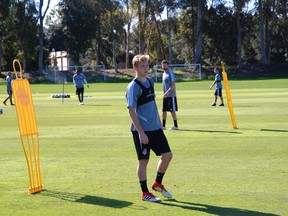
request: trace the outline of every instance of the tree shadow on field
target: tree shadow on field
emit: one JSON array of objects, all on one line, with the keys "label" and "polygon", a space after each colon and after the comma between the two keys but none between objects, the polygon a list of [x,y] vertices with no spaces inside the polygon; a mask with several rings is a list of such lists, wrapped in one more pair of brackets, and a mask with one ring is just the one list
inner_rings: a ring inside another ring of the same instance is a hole
[{"label": "tree shadow on field", "polygon": [[241,132],[233,131],[223,131],[209,130],[200,130],[186,129],[180,129],[177,131],[181,131],[179,132],[184,131],[199,132],[215,133],[227,133],[238,134],[242,134]]},{"label": "tree shadow on field", "polygon": [[282,130],[268,129],[262,129],[259,131],[263,131],[274,132],[288,132],[288,130]]},{"label": "tree shadow on field", "polygon": [[98,107],[102,106],[104,107],[107,106],[105,107],[111,106],[113,105],[106,104],[100,105],[102,104],[85,104],[85,106],[100,106]]},{"label": "tree shadow on field", "polygon": [[227,216],[280,216],[278,215],[269,213],[265,213],[243,209],[236,208],[222,207],[209,205],[205,204],[195,203],[186,202],[178,201],[174,199],[169,199],[164,201],[166,202],[162,202],[159,204],[174,207],[178,207],[189,210],[204,212],[212,215]]},{"label": "tree shadow on field", "polygon": [[129,206],[133,204],[132,202],[125,201],[108,198],[101,197],[88,195],[79,194],[75,193],[63,192],[53,191],[45,189],[45,190],[40,193],[42,195],[56,198],[72,202],[89,204],[107,207],[118,208],[124,208]]}]

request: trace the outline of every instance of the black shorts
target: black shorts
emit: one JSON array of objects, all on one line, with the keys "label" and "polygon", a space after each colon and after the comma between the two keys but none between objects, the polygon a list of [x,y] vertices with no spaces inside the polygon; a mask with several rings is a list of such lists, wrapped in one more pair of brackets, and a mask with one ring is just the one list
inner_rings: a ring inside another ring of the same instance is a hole
[{"label": "black shorts", "polygon": [[138,159],[138,160],[145,159],[149,159],[150,157],[150,149],[152,149],[157,156],[160,156],[161,154],[171,152],[167,139],[162,130],[163,129],[158,129],[160,130],[152,131],[144,131],[147,136],[149,140],[148,144],[144,144],[140,143],[138,131],[132,131],[133,138],[135,146]]},{"label": "black shorts", "polygon": [[217,88],[215,91],[214,95],[217,96],[222,96],[222,88]]},{"label": "black shorts", "polygon": [[76,95],[83,94],[84,92],[84,87],[80,88],[76,88]]},{"label": "black shorts", "polygon": [[175,97],[166,97],[168,98],[163,98],[163,106],[162,111],[164,112],[168,111],[170,112],[174,111],[178,111],[178,109],[177,98]]}]

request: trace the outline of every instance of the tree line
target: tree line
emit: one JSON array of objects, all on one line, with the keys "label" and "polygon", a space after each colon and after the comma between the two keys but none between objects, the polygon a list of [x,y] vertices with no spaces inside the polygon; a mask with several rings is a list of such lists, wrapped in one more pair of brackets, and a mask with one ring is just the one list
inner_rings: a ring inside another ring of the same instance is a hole
[{"label": "tree line", "polygon": [[0,0],[0,72],[4,70],[11,70],[13,58],[18,58],[24,63],[24,67],[41,73],[45,65],[50,65],[49,52],[66,50],[75,65],[88,65],[103,64],[111,68],[131,68],[131,58],[137,53],[145,53],[151,56],[152,64],[156,64],[167,58],[171,63],[200,63],[204,65],[214,65],[223,60],[230,65],[236,65],[240,68],[245,64],[275,64],[288,62],[288,37],[287,0],[238,0],[234,0],[229,4],[223,0],[59,0],[58,5],[47,14],[50,4],[50,0],[40,0],[36,2],[32,0]]}]

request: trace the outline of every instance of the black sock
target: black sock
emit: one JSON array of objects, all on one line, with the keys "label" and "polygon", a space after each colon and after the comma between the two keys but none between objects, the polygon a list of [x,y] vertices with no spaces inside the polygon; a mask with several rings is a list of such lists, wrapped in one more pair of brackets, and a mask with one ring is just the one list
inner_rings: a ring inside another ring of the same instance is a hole
[{"label": "black sock", "polygon": [[165,173],[163,173],[157,172],[156,180],[155,181],[160,184],[162,184],[162,180]]},{"label": "black sock", "polygon": [[174,126],[177,127],[178,127],[178,125],[177,120],[174,120]]},{"label": "black sock", "polygon": [[142,192],[148,192],[147,184],[147,180],[143,180],[145,181],[140,181],[140,184]]},{"label": "black sock", "polygon": [[166,124],[166,120],[163,119],[162,122],[164,128]]}]

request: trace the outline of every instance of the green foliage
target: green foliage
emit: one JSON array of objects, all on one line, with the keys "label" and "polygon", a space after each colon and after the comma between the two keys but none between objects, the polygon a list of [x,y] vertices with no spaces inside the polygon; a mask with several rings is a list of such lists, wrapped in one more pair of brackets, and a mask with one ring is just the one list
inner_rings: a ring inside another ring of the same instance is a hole
[{"label": "green foliage", "polygon": [[[113,68],[115,61],[119,68],[124,67],[127,53],[130,64],[132,55],[144,52],[151,55],[153,64],[159,63],[163,58],[168,58],[169,53],[168,26],[171,31],[172,63],[191,63],[195,57],[197,33],[197,25],[198,3],[204,4],[202,16],[202,46],[201,65],[216,65],[220,59],[231,65],[238,65],[238,44],[237,37],[238,31],[236,23],[237,13],[235,5],[238,1],[233,1],[233,5],[225,4],[221,1],[192,1],[180,0],[174,1],[168,0],[162,1],[108,0],[104,1],[84,0],[61,0],[57,8],[53,10],[46,20],[44,48],[45,54],[43,62],[48,63],[48,52],[55,48],[56,51],[67,50],[72,60],[70,64],[84,65],[95,64],[104,64],[109,68]],[[37,66],[39,44],[38,25],[38,16],[34,0],[22,3],[18,1],[1,0],[0,11],[0,59],[1,69],[5,71],[12,69],[12,60],[17,57],[26,62],[27,70],[34,70]],[[285,1],[266,1],[262,4],[264,8],[265,38],[265,49],[271,64],[288,63],[287,32],[287,10]],[[241,43],[243,64],[258,64],[260,59],[259,16],[257,7],[253,8],[247,8],[248,1],[241,0],[240,18],[242,39]],[[127,50],[127,39],[129,35],[129,50]],[[127,33],[128,23],[131,28]],[[169,20],[165,19],[168,12]]]},{"label": "green foliage", "polygon": [[[38,43],[37,30],[37,11],[35,7],[35,3],[29,2],[19,2],[15,1],[11,2],[4,1],[2,5],[2,0],[1,3],[0,15],[1,20],[0,25],[0,46],[2,46],[2,55],[0,58],[3,59],[2,64],[4,70],[12,70],[12,63],[13,59],[18,58],[22,61],[25,61],[30,70],[34,70],[36,66],[35,62],[37,57],[37,47]],[[2,10],[6,12],[1,12]]]},{"label": "green foliage", "polygon": [[79,59],[80,55],[84,53],[91,45],[91,40],[95,35],[96,32],[94,27],[95,23],[95,15],[96,17],[94,6],[90,0],[81,0],[74,1],[68,0],[64,0],[61,4],[62,11],[63,15],[62,20],[63,28],[65,29],[64,33],[66,38],[65,43],[66,41],[66,48],[69,52],[73,61],[79,66]]}]

